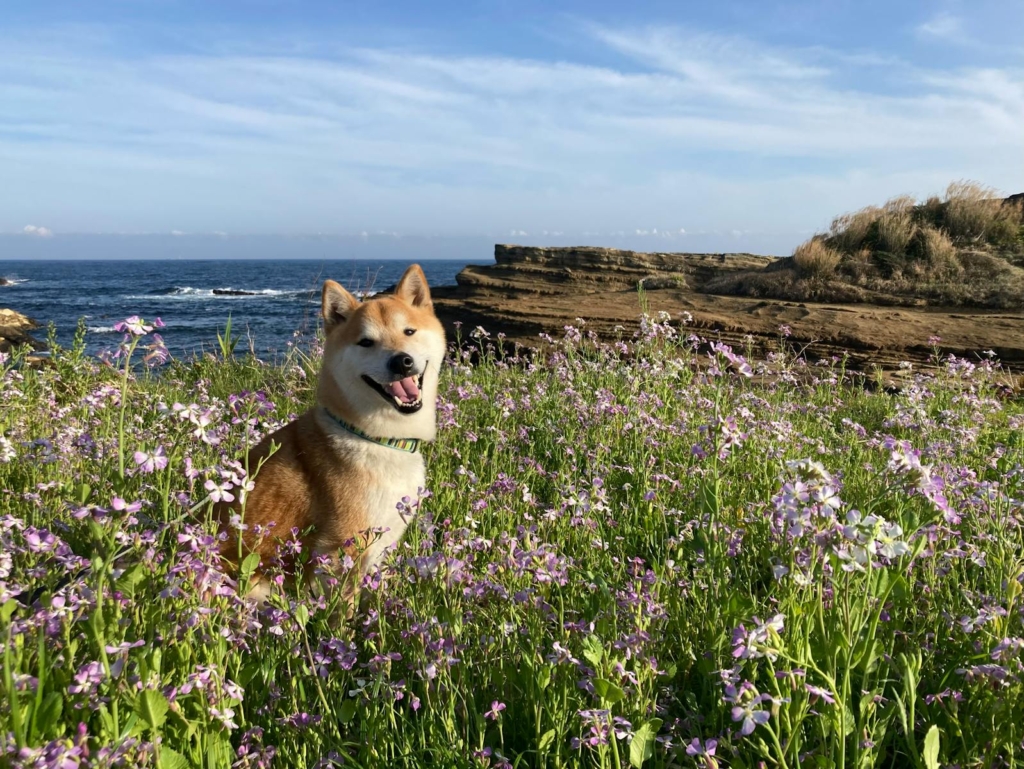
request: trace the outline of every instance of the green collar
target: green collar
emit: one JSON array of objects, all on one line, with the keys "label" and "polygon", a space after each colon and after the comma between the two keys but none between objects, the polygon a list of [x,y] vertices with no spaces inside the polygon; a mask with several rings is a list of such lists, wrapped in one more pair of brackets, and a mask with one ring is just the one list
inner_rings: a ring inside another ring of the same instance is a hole
[{"label": "green collar", "polygon": [[354,426],[338,417],[325,407],[323,407],[324,412],[339,426],[348,432],[363,439],[374,443],[410,453],[416,453],[419,449],[420,440],[408,438],[380,438],[371,436]]}]

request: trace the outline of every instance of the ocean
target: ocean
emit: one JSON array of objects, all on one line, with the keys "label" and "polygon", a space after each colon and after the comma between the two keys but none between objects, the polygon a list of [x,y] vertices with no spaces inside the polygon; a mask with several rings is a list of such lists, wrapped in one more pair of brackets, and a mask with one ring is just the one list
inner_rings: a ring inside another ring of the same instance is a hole
[{"label": "ocean", "polygon": [[[286,350],[296,331],[309,334],[316,330],[320,304],[320,289],[325,278],[334,279],[353,292],[375,293],[395,284],[410,262],[397,260],[278,260],[170,261],[22,261],[0,260],[0,276],[13,280],[14,285],[0,286],[0,306],[20,312],[43,324],[55,323],[59,344],[69,345],[80,317],[86,321],[88,353],[96,354],[119,343],[122,335],[114,330],[114,323],[136,314],[148,321],[158,317],[167,325],[160,331],[171,354],[179,358],[217,348],[216,336],[231,316],[232,332],[243,334],[240,348],[247,347],[251,336],[256,353],[269,359]],[[469,261],[424,260],[420,263],[431,285],[454,285],[456,275]],[[33,334],[45,339],[45,327]]]}]

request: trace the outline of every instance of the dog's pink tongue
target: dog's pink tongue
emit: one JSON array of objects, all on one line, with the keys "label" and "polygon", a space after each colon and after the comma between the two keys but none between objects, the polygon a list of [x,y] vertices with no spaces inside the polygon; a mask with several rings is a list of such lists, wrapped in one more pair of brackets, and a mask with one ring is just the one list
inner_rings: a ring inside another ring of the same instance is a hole
[{"label": "dog's pink tongue", "polygon": [[414,377],[409,377],[389,384],[389,392],[395,397],[404,402],[409,403],[415,402],[419,398],[420,392]]}]

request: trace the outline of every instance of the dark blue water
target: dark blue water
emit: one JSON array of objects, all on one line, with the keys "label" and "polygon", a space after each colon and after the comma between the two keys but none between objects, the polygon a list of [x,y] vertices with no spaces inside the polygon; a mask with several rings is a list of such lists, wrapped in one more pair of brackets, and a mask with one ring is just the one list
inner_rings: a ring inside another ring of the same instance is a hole
[{"label": "dark blue water", "polygon": [[[112,326],[130,315],[139,315],[148,321],[159,316],[167,326],[160,332],[175,357],[216,348],[216,335],[231,315],[233,333],[243,333],[242,347],[247,347],[249,334],[259,355],[270,355],[285,351],[295,332],[311,333],[316,330],[322,282],[330,277],[354,292],[376,292],[394,285],[410,263],[403,261],[235,260],[221,261],[0,261],[0,276],[15,280],[12,286],[0,286],[0,305],[20,312],[44,324],[55,323],[61,345],[70,343],[79,317],[85,319],[88,328],[87,343],[92,354],[117,345],[122,337]],[[457,273],[467,264],[463,261],[427,260],[420,262],[431,285],[453,285]],[[45,329],[35,333],[44,338]]]}]

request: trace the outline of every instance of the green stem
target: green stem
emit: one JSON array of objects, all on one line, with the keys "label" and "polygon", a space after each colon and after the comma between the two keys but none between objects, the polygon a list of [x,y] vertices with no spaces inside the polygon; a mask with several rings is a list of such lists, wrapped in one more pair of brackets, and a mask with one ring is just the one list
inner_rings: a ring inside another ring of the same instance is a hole
[{"label": "green stem", "polygon": [[127,397],[128,385],[130,374],[130,361],[133,353],[138,343],[138,337],[133,337],[125,359],[122,380],[118,435],[119,437],[119,474],[122,481],[125,479],[125,451],[124,428],[125,417],[127,405]]}]

